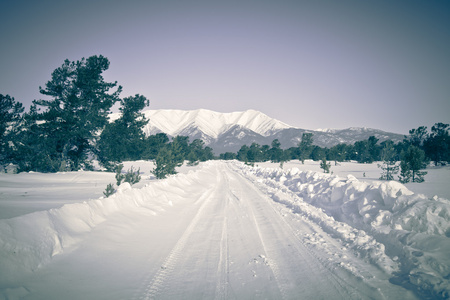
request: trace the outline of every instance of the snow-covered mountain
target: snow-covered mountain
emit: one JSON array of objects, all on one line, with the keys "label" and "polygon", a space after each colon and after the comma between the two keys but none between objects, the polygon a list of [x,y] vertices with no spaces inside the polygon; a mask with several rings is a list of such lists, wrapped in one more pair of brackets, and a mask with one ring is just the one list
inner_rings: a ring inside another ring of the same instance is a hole
[{"label": "snow-covered mountain", "polygon": [[[373,135],[381,141],[389,139],[396,141],[402,140],[403,135],[367,128],[359,128],[315,130],[300,129],[289,125],[281,121],[272,118],[259,111],[251,110],[241,112],[223,113],[203,109],[189,111],[183,110],[150,110],[144,111],[145,117],[151,121],[143,129],[146,134],[150,135],[163,132],[170,136],[188,136],[192,139],[201,139],[218,154],[229,151],[237,152],[243,144],[250,145],[255,142],[261,145],[270,145],[274,139],[279,139],[283,148],[297,146],[301,139],[303,133],[308,132],[313,133],[314,144],[323,147],[329,147],[341,143],[352,144],[357,141],[364,140]],[[118,118],[120,114],[111,114],[111,120]]]},{"label": "snow-covered mountain", "polygon": [[217,139],[224,133],[234,126],[237,125],[264,136],[268,136],[283,129],[290,128],[291,126],[269,117],[263,113],[253,110],[249,110],[241,112],[223,113],[202,109],[189,111],[179,110],[150,110],[145,112],[145,116],[151,120],[145,130],[147,133],[152,134],[156,132],[164,132],[171,136],[182,135],[192,135],[192,133],[199,132],[208,139]]}]

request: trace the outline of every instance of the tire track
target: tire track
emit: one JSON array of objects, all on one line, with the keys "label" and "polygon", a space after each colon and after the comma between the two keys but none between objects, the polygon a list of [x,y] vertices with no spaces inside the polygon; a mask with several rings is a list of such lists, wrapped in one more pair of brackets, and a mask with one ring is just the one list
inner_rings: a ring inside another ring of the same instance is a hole
[{"label": "tire track", "polygon": [[164,260],[160,268],[156,273],[151,280],[145,278],[141,291],[138,296],[133,299],[145,300],[154,299],[159,295],[164,292],[167,280],[171,275],[178,261],[182,254],[187,241],[201,218],[204,210],[210,201],[211,197],[210,196],[215,192],[216,188],[212,188],[202,195],[196,202],[203,202],[190,223],[169,254]]},{"label": "tire track", "polygon": [[[322,274],[326,278],[326,282],[331,283],[340,299],[354,299],[355,294],[348,292],[346,287],[341,284],[342,279],[335,275],[333,271],[326,267],[320,259],[307,247],[303,243],[295,233],[293,229],[279,213],[275,209],[269,200],[270,196],[261,191],[254,183],[243,177],[239,173],[229,170],[236,176],[235,180],[238,184],[233,187],[240,186],[240,191],[245,190],[247,191],[252,190],[264,196],[260,198],[266,205],[263,206],[270,208],[272,214],[276,216],[276,220],[272,220],[273,225],[278,227],[279,231],[283,232],[283,236],[289,243],[289,245],[294,251],[298,257],[302,257],[309,270],[319,270],[319,272],[313,272]],[[230,191],[237,197],[245,201],[262,244],[268,261],[268,264],[274,274],[275,280],[279,289],[283,299],[292,299],[292,285],[296,278],[291,278],[286,275],[286,266],[280,267],[276,259],[280,254],[280,245],[275,244],[264,235],[270,232],[262,229],[260,223],[256,215],[255,210],[259,208],[257,204],[243,196],[239,197],[234,191]],[[258,214],[260,218],[267,216]],[[359,299],[358,295],[356,298]]]},{"label": "tire track", "polygon": [[[378,280],[376,274],[383,276],[385,274],[378,274],[379,270],[372,268],[368,269],[366,264],[363,260],[359,264],[359,259],[355,257],[349,261],[353,264],[353,268],[349,269],[343,267],[332,257],[333,251],[342,251],[342,249],[335,246],[328,245],[329,239],[343,245],[337,240],[328,234],[314,220],[307,218],[302,220],[312,231],[324,236],[328,241],[317,249],[305,244],[303,239],[289,222],[275,208],[279,201],[273,199],[273,193],[267,193],[264,184],[256,179],[243,176],[238,170],[236,174],[243,178],[239,182],[248,182],[250,187],[254,189],[263,195],[266,203],[279,217],[278,219],[284,223],[281,228],[284,233],[291,233],[285,238],[291,241],[290,246],[293,247],[298,254],[306,259],[307,269],[314,270],[316,274],[321,274],[321,281],[329,286],[333,286],[335,292],[334,297],[341,299],[370,299],[376,297],[385,298],[383,290],[376,287],[384,282]],[[285,194],[287,198],[291,195],[280,188],[277,192]],[[391,288],[390,284],[384,283],[388,288]],[[281,203],[280,206],[285,207]]]},{"label": "tire track", "polygon": [[[241,203],[243,199],[246,203],[247,208],[250,213],[250,216],[256,230],[259,239],[263,248],[264,255],[269,257],[270,253],[269,252],[262,234],[261,229],[257,220],[253,209],[249,203],[250,201],[246,199],[237,195],[236,192],[230,189],[231,196]],[[282,275],[282,273],[275,260],[270,260],[270,262],[268,265],[272,272],[277,286],[283,299],[288,299],[286,291],[286,287],[284,283],[285,281]],[[239,185],[242,184],[242,180],[235,178],[235,182],[239,182]],[[238,174],[228,168],[229,171],[237,175]],[[230,188],[232,186],[229,184]],[[229,182],[229,179],[226,180]]]},{"label": "tire track", "polygon": [[228,231],[227,233],[228,221],[226,215],[223,220],[222,233],[220,243],[220,251],[218,267],[217,271],[218,275],[218,281],[216,287],[215,295],[214,299],[218,300],[223,299],[228,299],[228,280],[229,260],[228,255],[229,257],[228,248]]}]

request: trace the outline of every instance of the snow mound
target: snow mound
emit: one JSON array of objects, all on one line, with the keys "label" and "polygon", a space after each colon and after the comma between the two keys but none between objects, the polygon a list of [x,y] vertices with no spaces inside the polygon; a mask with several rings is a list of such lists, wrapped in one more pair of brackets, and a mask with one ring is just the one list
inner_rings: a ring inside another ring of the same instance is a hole
[{"label": "snow mound", "polygon": [[[324,212],[328,217],[347,225],[340,228],[330,228],[329,233],[342,232],[342,240],[355,243],[372,238],[377,241],[372,245],[382,244],[378,251],[383,251],[393,260],[399,262],[399,270],[395,271],[392,281],[403,286],[413,285],[418,292],[433,297],[450,298],[450,230],[450,200],[436,197],[429,198],[421,194],[415,194],[396,181],[367,183],[360,181],[350,174],[346,179],[337,176],[309,171],[300,171],[295,168],[285,171],[278,169],[252,167],[237,163],[235,167],[264,188],[271,187],[273,191],[286,190],[297,197],[278,198],[275,192],[273,199],[290,207],[295,211],[302,211],[311,214],[311,209],[301,209],[301,205],[310,204]],[[326,227],[325,217],[321,219],[321,225]],[[378,253],[369,257],[381,257]],[[352,238],[348,237],[357,234]],[[373,249],[367,251],[377,251]]]},{"label": "snow mound", "polygon": [[187,198],[189,192],[186,187],[193,186],[200,186],[205,179],[196,174],[179,174],[162,181],[156,181],[140,189],[133,189],[128,182],[118,187],[117,192],[108,198],[102,198],[81,203],[67,204],[59,208],[36,212],[9,219],[0,219],[0,283],[14,284],[24,274],[31,272],[50,261],[56,255],[75,249],[87,234],[104,221],[115,212],[140,208],[148,209],[149,213],[155,215],[174,205],[174,200],[179,201]]}]

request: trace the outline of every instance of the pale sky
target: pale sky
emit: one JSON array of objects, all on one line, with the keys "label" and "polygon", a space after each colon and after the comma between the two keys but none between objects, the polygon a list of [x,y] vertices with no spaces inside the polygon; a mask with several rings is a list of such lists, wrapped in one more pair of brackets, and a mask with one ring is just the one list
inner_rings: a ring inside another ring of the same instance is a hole
[{"label": "pale sky", "polygon": [[110,59],[110,69],[103,74],[107,81],[116,81],[125,88],[122,97],[139,93],[150,99],[150,109],[205,109],[227,112],[255,109],[290,125],[306,129],[367,127],[405,134],[411,129],[424,125],[430,127],[437,122],[450,123],[450,1],[401,0],[353,1],[320,0],[272,1],[176,1],[46,0],[37,1],[1,0],[0,5],[2,23],[0,27],[0,93],[10,95],[28,107],[32,100],[42,98],[38,91],[51,77],[51,72],[62,64],[65,59],[74,60],[100,54]]}]

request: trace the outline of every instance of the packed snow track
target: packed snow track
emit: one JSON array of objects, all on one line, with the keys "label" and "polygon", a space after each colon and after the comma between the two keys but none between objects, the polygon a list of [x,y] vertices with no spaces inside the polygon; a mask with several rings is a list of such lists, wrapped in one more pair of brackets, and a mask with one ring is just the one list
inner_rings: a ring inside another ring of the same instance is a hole
[{"label": "packed snow track", "polygon": [[[269,186],[256,176],[249,174],[239,163],[207,162],[196,171],[153,182],[138,190],[125,185],[114,195],[109,198],[68,205],[61,208],[1,221],[0,233],[1,251],[0,299],[189,299],[417,299],[413,292],[391,282],[393,272],[398,271],[398,264],[384,254],[384,248],[374,238],[329,217],[320,209],[306,203],[301,207],[288,205],[297,201],[290,191]],[[26,232],[16,232],[22,222],[31,224]]]}]

